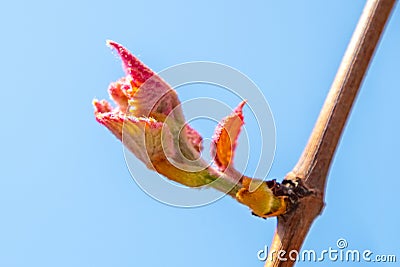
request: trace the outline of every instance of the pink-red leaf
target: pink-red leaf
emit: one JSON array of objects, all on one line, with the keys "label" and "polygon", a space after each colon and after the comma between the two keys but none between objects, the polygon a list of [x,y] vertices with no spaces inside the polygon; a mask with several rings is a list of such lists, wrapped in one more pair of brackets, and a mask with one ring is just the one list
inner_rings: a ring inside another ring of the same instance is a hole
[{"label": "pink-red leaf", "polygon": [[[137,117],[152,117],[159,121],[164,122],[168,116],[175,122],[176,126],[181,126],[184,122],[184,117],[180,106],[180,102],[176,93],[163,79],[144,64],[127,49],[121,45],[113,41],[107,41],[108,45],[116,50],[122,61],[124,70],[125,70],[128,76],[123,79],[124,83],[130,83],[130,90],[125,90],[125,94],[128,98],[129,110],[125,110],[129,115]],[[117,99],[112,98],[118,103],[118,93],[117,95]],[[122,82],[122,80],[117,82]]]},{"label": "pink-red leaf", "polygon": [[127,49],[121,45],[113,41],[107,40],[107,45],[115,49],[121,58],[122,59],[123,67],[127,74],[128,74],[132,77],[134,85],[138,88],[142,84],[148,79],[154,75],[153,71],[145,65]]},{"label": "pink-red leaf", "polygon": [[203,150],[202,139],[201,135],[194,129],[187,124],[185,125],[186,137],[190,144],[194,147],[196,151],[200,152]]}]

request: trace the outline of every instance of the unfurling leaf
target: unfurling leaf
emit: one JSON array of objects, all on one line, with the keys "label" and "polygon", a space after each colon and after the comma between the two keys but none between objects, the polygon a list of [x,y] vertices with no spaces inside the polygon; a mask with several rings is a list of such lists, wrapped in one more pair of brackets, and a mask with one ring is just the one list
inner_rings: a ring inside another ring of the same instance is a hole
[{"label": "unfurling leaf", "polygon": [[197,187],[206,185],[218,179],[220,174],[214,171],[209,170],[206,162],[199,159],[202,146],[202,138],[197,131],[186,124],[177,94],[163,79],[142,63],[124,47],[112,41],[107,41],[108,45],[116,50],[121,58],[127,76],[122,78],[115,82],[110,84],[108,91],[111,99],[115,102],[116,107],[112,107],[107,101],[94,99],[93,103],[95,110],[96,120],[105,126],[140,160],[150,169],[154,170],[172,180],[191,187]]},{"label": "unfurling leaf", "polygon": [[121,45],[112,41],[107,41],[108,45],[117,51],[122,60],[123,67],[127,75],[110,84],[108,91],[116,106],[112,107],[106,100],[93,100],[96,120],[107,128],[141,161],[150,169],[178,183],[191,187],[211,186],[216,189],[235,197],[240,202],[251,208],[254,214],[264,218],[284,214],[287,210],[287,196],[283,194],[275,194],[274,187],[276,185],[275,181],[262,181],[246,177],[233,168],[233,162],[239,134],[244,123],[242,111],[245,101],[241,102],[232,114],[223,119],[216,128],[211,149],[217,169],[210,165],[201,158],[202,144],[202,138],[198,132],[186,123],[177,93],[159,76]]},{"label": "unfurling leaf", "polygon": [[238,138],[243,124],[243,114],[242,110],[244,105],[245,105],[246,101],[242,101],[238,106],[232,113],[232,114],[224,118],[218,125],[215,131],[213,138],[213,142],[211,148],[211,153],[214,157],[214,160],[216,164],[221,171],[225,171],[228,167],[233,169],[233,160]]}]

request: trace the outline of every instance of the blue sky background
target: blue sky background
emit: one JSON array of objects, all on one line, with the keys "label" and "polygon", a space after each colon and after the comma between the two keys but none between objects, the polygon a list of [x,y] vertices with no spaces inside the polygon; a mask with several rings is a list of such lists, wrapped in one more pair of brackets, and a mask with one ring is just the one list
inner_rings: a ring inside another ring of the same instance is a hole
[{"label": "blue sky background", "polygon": [[[245,4],[241,1],[115,1],[6,1],[0,9],[1,44],[1,114],[2,129],[0,133],[0,267],[48,266],[264,266],[256,257],[257,251],[270,244],[277,219],[262,220],[252,216],[247,209],[228,197],[202,208],[192,209],[173,208],[153,200],[140,190],[130,176],[125,163],[121,144],[104,128],[95,121],[91,104],[93,97],[108,98],[106,91],[108,84],[123,75],[119,62],[105,45],[105,39],[112,39],[125,45],[156,72],[178,63],[196,60],[216,61],[238,69],[247,75],[261,88],[271,107],[275,119],[277,135],[276,156],[269,177],[280,179],[294,166],[307,140],[362,10],[365,1],[255,1]],[[393,14],[355,105],[332,166],[328,182],[325,211],[315,222],[303,247],[319,251],[336,245],[336,239],[346,238],[350,249],[370,249],[376,254],[395,254],[400,261],[398,191],[400,187],[399,174],[400,128],[399,124],[400,12],[398,8]],[[339,266],[340,263],[323,262],[320,266]],[[300,263],[296,266],[310,266],[310,263]],[[207,134],[210,129],[198,129]],[[237,103],[227,103],[234,107]]]}]

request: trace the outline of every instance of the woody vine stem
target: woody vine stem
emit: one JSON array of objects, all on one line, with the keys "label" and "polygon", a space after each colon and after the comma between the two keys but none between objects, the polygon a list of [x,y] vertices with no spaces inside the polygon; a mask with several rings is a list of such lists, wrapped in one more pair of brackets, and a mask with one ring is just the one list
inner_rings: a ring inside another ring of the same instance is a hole
[{"label": "woody vine stem", "polygon": [[324,206],[324,196],[327,174],[342,132],[356,96],[383,31],[386,23],[395,4],[396,0],[369,0],[366,4],[335,78],[308,142],[298,162],[291,172],[285,178],[286,180],[301,179],[307,187],[314,191],[313,195],[301,199],[296,210],[282,217],[278,217],[277,228],[269,250],[270,254],[264,267],[281,266],[289,267],[294,265],[295,261],[280,261],[277,256],[277,252],[282,251],[289,252],[293,250],[299,251],[314,220],[321,212]]}]

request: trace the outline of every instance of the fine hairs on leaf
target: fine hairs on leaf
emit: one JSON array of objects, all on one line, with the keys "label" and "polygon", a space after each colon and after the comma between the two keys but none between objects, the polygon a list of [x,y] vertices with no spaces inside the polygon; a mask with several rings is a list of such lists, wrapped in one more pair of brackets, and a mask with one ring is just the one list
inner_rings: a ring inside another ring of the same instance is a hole
[{"label": "fine hairs on leaf", "polygon": [[111,40],[106,43],[116,51],[121,60],[126,76],[110,84],[108,92],[115,105],[114,107],[105,100],[93,100],[94,111],[96,120],[105,127],[116,137],[150,170],[156,172],[173,181],[189,187],[211,187],[228,195],[250,208],[252,214],[262,218],[277,217],[277,228],[271,244],[265,266],[293,266],[295,261],[288,259],[284,261],[275,256],[277,251],[300,251],[302,245],[314,220],[323,211],[327,175],[343,130],[353,104],[391,12],[395,4],[396,0],[368,0],[353,35],[309,139],[297,163],[281,183],[274,180],[266,181],[246,176],[235,169],[234,160],[237,139],[244,123],[243,108],[247,102],[244,100],[218,124],[212,139],[211,152],[214,164],[210,165],[201,158],[202,147],[202,136],[186,122],[179,98],[175,90],[159,76],[121,45]]}]

